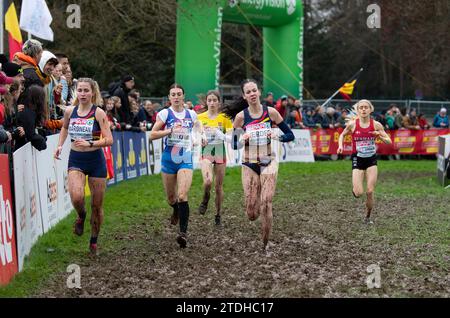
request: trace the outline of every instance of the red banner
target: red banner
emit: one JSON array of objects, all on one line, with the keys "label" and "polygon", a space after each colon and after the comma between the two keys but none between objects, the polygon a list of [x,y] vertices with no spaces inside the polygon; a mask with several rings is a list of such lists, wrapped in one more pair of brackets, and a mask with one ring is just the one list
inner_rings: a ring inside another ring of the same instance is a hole
[{"label": "red banner", "polygon": [[[376,141],[377,145],[377,154],[382,155],[408,154],[415,155],[425,155],[436,154],[438,151],[438,136],[450,134],[450,129],[411,130],[403,129],[387,131],[391,138],[392,144],[388,145],[379,140]],[[337,154],[339,136],[344,129],[340,128],[338,129],[311,129],[311,139],[314,155],[328,155]],[[352,142],[351,135],[347,135],[344,139],[344,155],[350,155],[352,152]]]},{"label": "red banner", "polygon": [[17,272],[18,266],[16,250],[16,246],[13,208],[9,172],[9,164],[8,155],[1,154],[0,157],[0,285],[6,285]]}]

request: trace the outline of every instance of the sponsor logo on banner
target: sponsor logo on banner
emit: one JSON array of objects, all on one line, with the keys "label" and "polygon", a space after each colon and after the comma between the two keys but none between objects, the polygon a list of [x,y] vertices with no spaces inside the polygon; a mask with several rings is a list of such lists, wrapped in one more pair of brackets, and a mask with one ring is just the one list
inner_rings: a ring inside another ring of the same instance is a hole
[{"label": "sponsor logo on banner", "polygon": [[220,73],[220,69],[221,61],[220,63],[221,42],[221,38],[223,15],[223,8],[219,6],[218,11],[217,25],[214,30],[215,34],[214,47],[214,58],[216,62],[215,81],[215,89],[219,89]]},{"label": "sponsor logo on banner", "polygon": [[0,255],[1,265],[5,266],[8,264],[13,262],[13,237],[14,231],[13,220],[13,216],[11,202],[4,196],[3,185],[0,184]]},{"label": "sponsor logo on banner", "polygon": [[140,142],[141,146],[139,160],[139,171],[140,175],[146,175],[148,174],[147,169],[147,157],[145,143],[145,134],[139,134],[141,135]]},{"label": "sponsor logo on banner", "polygon": [[136,153],[133,140],[133,133],[127,132],[126,131],[123,135],[124,154],[126,158],[126,163],[125,167],[126,175],[126,179],[132,179],[137,177],[138,175],[137,162],[136,157]]},{"label": "sponsor logo on banner", "polygon": [[[121,138],[119,137],[116,142],[117,157],[116,160],[116,169],[115,174],[116,178],[116,182],[119,182],[124,180],[123,165],[122,159],[122,155]],[[121,134],[117,134],[120,136],[121,136]]]},{"label": "sponsor logo on banner", "polygon": [[295,12],[296,8],[296,4],[297,0],[286,0],[287,9],[287,13],[288,15],[292,15]]},{"label": "sponsor logo on banner", "polygon": [[6,285],[18,270],[17,263],[16,247],[14,225],[13,207],[11,201],[11,196],[9,174],[8,159],[7,155],[2,155],[0,166],[1,177],[0,175],[0,285]]},{"label": "sponsor logo on banner", "polygon": [[294,129],[293,132],[295,136],[294,141],[287,143],[281,143],[283,152],[281,156],[281,161],[288,162],[314,162],[313,149],[309,130],[304,130]]}]

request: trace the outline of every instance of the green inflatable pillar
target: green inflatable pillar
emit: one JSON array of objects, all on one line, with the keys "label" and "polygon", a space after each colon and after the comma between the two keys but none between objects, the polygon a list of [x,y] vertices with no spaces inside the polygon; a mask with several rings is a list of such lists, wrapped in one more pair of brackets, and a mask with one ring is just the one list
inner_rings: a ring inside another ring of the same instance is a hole
[{"label": "green inflatable pillar", "polygon": [[303,43],[303,9],[302,0],[273,0],[269,1],[257,0],[218,0],[214,1],[192,0],[178,0],[176,64],[175,78],[178,83],[184,86],[188,99],[194,99],[198,93],[205,93],[210,89],[217,89],[219,85],[220,73],[221,30],[223,22],[228,22],[246,24],[263,27],[263,42],[264,49],[263,80],[262,87],[265,93],[272,91],[277,98],[284,94],[290,95],[302,99]]},{"label": "green inflatable pillar", "polygon": [[265,27],[263,33],[264,40],[263,49],[263,84],[265,93],[270,92],[274,93],[275,98],[279,98],[282,95],[291,95],[297,98],[302,98],[302,92],[303,48],[303,31],[301,28],[303,24],[297,19],[289,24],[273,28]]},{"label": "green inflatable pillar", "polygon": [[221,38],[223,15],[223,7],[219,4],[223,1],[179,0],[178,3],[176,51],[176,60],[175,81],[179,84],[183,86],[186,92],[186,98],[196,102],[196,95],[200,93],[205,93],[211,89],[218,89],[220,76]]}]

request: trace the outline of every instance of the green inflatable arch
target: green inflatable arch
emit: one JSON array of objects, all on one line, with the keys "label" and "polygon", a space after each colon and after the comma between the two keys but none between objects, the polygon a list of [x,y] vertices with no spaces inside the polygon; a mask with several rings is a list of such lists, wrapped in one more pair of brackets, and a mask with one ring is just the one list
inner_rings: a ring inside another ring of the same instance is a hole
[{"label": "green inflatable arch", "polygon": [[196,94],[219,88],[221,39],[222,23],[229,22],[254,25],[263,27],[263,85],[265,93],[271,91],[278,97],[284,93],[302,99],[303,69],[303,8],[301,0],[214,0],[209,1],[201,0],[178,0],[176,54],[176,67],[175,76],[176,82],[184,86],[187,99],[195,99]]}]

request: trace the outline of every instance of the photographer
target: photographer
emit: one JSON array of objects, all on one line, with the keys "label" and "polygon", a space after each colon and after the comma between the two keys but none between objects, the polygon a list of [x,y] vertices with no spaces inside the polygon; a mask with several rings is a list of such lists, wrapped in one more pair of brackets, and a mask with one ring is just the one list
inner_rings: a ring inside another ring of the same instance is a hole
[{"label": "photographer", "polygon": [[153,124],[155,123],[157,114],[156,110],[156,106],[149,100],[146,100],[144,104],[140,109],[137,116],[137,119],[140,124],[140,125],[145,127],[147,131],[150,131]]}]

